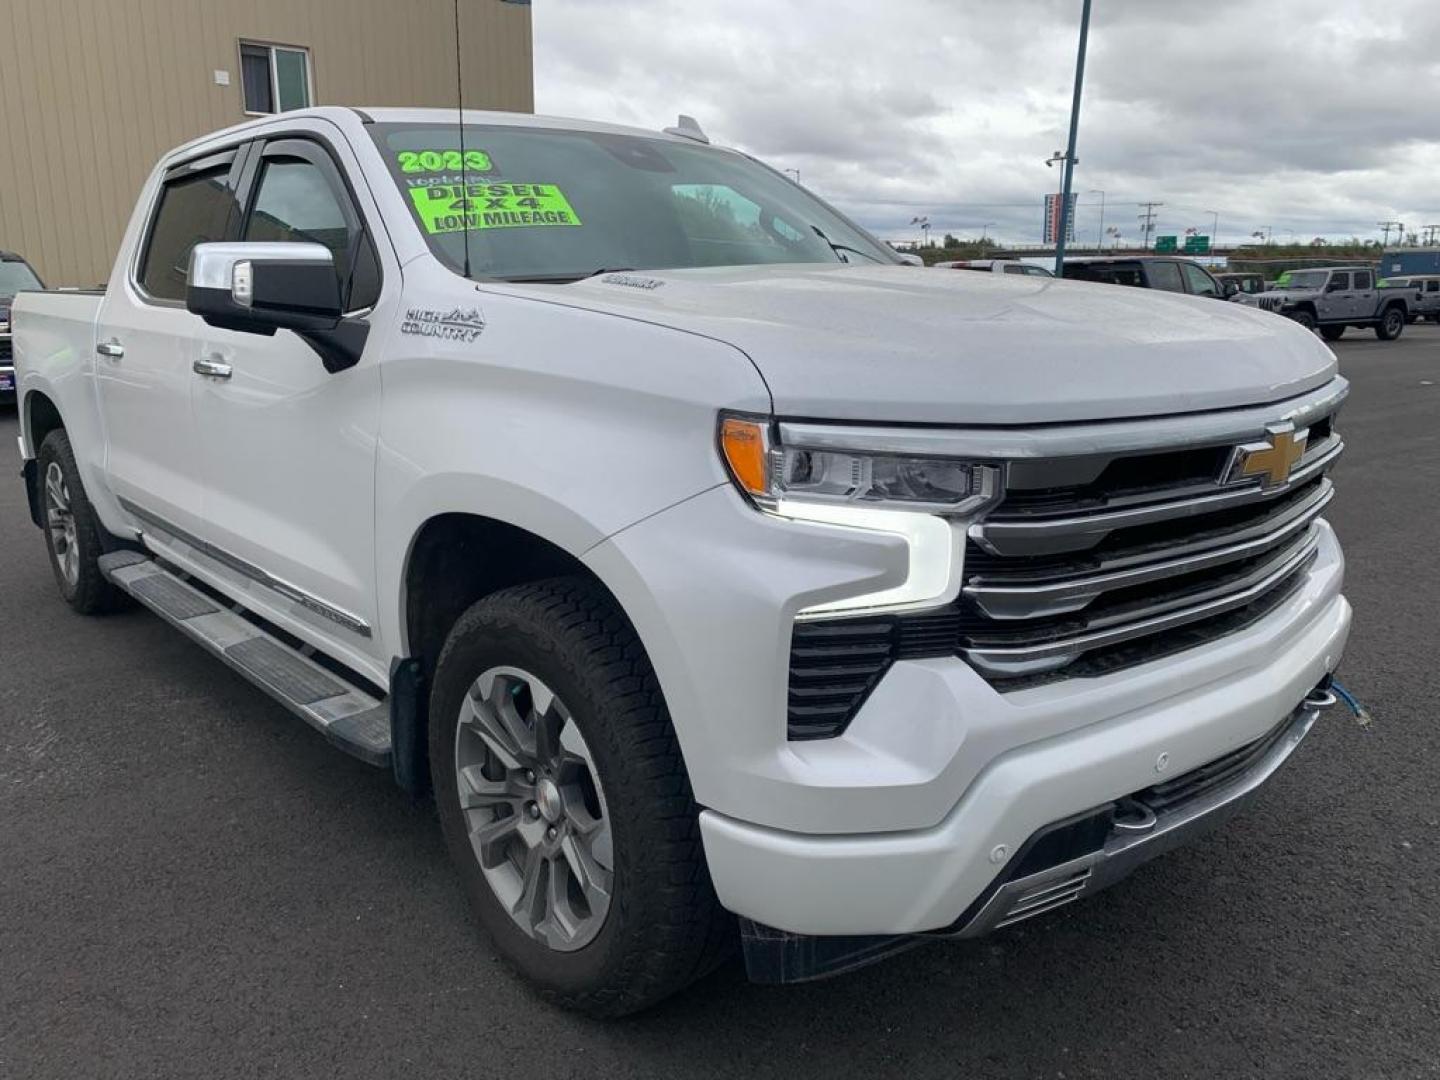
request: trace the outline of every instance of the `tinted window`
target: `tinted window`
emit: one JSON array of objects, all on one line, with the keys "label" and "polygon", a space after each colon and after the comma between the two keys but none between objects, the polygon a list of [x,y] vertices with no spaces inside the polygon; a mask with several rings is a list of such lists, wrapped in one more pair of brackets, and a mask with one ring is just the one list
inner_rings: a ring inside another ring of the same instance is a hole
[{"label": "tinted window", "polygon": [[1440,292],[1440,281],[1434,280],[1425,282],[1425,292]]},{"label": "tinted window", "polygon": [[438,259],[459,273],[468,261],[472,277],[565,282],[605,268],[652,269],[783,263],[896,263],[896,256],[792,181],[741,154],[684,140],[624,134],[493,125],[465,125],[463,154],[457,129],[451,124],[373,124],[368,126],[417,227]]},{"label": "tinted window", "polygon": [[1096,264],[1076,263],[1063,266],[1063,276],[1068,279],[1072,279],[1140,287],[1144,286],[1144,280],[1140,266],[1136,263]]},{"label": "tinted window", "polygon": [[1219,295],[1219,290],[1215,282],[1208,273],[1199,267],[1188,263],[1181,263],[1180,267],[1188,290],[1191,294],[1214,297]]},{"label": "tinted window", "polygon": [[0,298],[7,299],[13,297],[19,289],[39,289],[43,287],[39,280],[27,264],[21,260],[0,260]]},{"label": "tinted window", "polygon": [[195,244],[225,239],[233,203],[231,193],[226,183],[227,167],[172,180],[163,186],[139,275],[141,285],[150,296],[163,299],[184,300],[190,254]]},{"label": "tinted window", "polygon": [[1349,272],[1336,272],[1331,275],[1329,282],[1327,286],[1327,291],[1343,291],[1347,290],[1352,286]]},{"label": "tinted window", "polygon": [[349,195],[338,190],[326,172],[310,161],[294,158],[278,157],[265,160],[254,202],[242,236],[245,241],[270,242],[311,242],[321,244],[331,251],[340,281],[342,300],[347,311],[371,306],[378,299],[380,282],[379,261],[367,236],[358,230],[358,217],[349,205]]},{"label": "tinted window", "polygon": [[1008,274],[1014,274],[1023,275],[1027,273],[1026,267],[1011,264],[1003,267],[1003,273]]},{"label": "tinted window", "polygon": [[1179,266],[1174,262],[1161,261],[1150,263],[1148,267],[1149,286],[1152,288],[1168,291],[1185,292]]},{"label": "tinted window", "polygon": [[1358,290],[1363,290],[1372,288],[1372,276],[1370,271],[1356,271],[1354,274],[1354,282],[1353,287]]},{"label": "tinted window", "polygon": [[1023,272],[1030,276],[1047,277],[1054,277],[1051,272],[1041,267],[1027,265],[1023,267]]}]

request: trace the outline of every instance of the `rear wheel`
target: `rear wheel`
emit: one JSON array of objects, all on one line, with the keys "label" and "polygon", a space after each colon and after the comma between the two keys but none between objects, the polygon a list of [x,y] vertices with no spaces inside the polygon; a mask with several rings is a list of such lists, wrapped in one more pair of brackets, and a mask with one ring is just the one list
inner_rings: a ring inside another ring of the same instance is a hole
[{"label": "rear wheel", "polygon": [[1289,314],[1289,317],[1306,329],[1313,332],[1317,327],[1317,321],[1313,312],[1305,309],[1301,309]]},{"label": "rear wheel", "polygon": [[103,577],[97,562],[105,550],[101,539],[105,533],[84,490],[68,436],[63,429],[55,429],[46,436],[37,455],[41,502],[45,521],[45,537],[53,573],[62,598],[78,613],[89,614],[115,610],[127,604],[125,595]]},{"label": "rear wheel", "polygon": [[1343,325],[1335,326],[1324,326],[1320,328],[1321,336],[1328,341],[1336,341],[1342,338],[1347,328]]},{"label": "rear wheel", "polygon": [[430,710],[430,759],[437,806],[447,844],[480,921],[510,965],[556,1001],[592,1014],[612,1016],[637,1011],[680,989],[720,961],[735,940],[733,923],[718,905],[703,857],[696,808],[680,752],[653,670],[634,631],[602,588],[576,577],[505,589],[472,605],[452,629],[437,666]]},{"label": "rear wheel", "polygon": [[1400,306],[1392,306],[1383,313],[1379,322],[1375,327],[1375,333],[1378,339],[1387,341],[1393,340],[1401,336],[1406,324],[1405,312]]}]

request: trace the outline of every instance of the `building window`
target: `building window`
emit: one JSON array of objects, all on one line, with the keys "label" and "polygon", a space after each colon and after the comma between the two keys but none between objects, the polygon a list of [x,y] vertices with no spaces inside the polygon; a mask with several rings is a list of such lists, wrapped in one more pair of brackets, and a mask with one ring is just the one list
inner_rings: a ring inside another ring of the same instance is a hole
[{"label": "building window", "polygon": [[300,48],[255,44],[242,42],[240,48],[244,111],[253,114],[268,114],[308,107],[312,99],[308,50]]}]

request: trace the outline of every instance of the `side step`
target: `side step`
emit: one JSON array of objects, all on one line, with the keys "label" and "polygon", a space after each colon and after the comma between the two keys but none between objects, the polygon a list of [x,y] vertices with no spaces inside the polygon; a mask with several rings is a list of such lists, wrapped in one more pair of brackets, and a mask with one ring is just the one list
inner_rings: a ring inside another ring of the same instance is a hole
[{"label": "side step", "polygon": [[141,553],[126,550],[109,553],[98,560],[103,576],[155,613],[178,628],[319,731],[336,746],[370,764],[388,768],[392,754],[388,701],[348,682],[187,583],[185,579]]}]

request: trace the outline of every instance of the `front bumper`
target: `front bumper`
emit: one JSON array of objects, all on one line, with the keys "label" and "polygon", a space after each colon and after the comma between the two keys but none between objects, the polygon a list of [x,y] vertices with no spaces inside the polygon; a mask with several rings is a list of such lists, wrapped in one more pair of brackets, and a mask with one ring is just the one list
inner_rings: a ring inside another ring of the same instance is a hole
[{"label": "front bumper", "polygon": [[710,870],[723,905],[758,924],[806,935],[912,934],[954,928],[1032,836],[1056,822],[1089,812],[1171,776],[1183,775],[1264,736],[1339,665],[1352,615],[1344,598],[1334,594],[1292,639],[1269,654],[1269,662],[1248,672],[1180,692],[1149,707],[1092,721],[1067,733],[1011,749],[990,761],[936,827],[885,834],[807,835],[758,826],[707,809],[700,817]]},{"label": "front bumper", "polygon": [[1323,711],[1337,703],[1326,678],[1267,736],[1185,776],[1058,822],[1035,834],[1007,863],[1004,870],[952,925],[927,935],[813,936],[786,932],[742,918],[742,937],[749,974],[756,981],[775,983],[800,982],[842,973],[900,952],[931,937],[973,938],[1052,911],[1115,884],[1148,861],[1210,832],[1250,805],[1264,785],[1302,743]]}]

